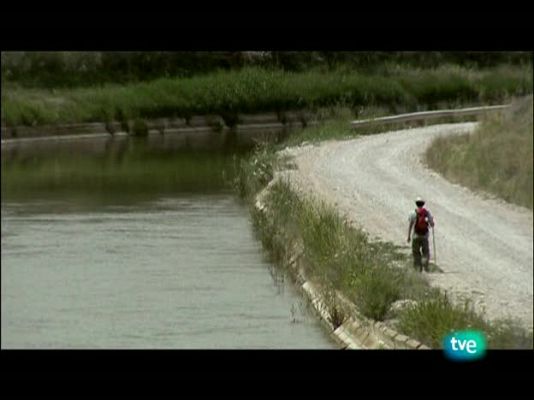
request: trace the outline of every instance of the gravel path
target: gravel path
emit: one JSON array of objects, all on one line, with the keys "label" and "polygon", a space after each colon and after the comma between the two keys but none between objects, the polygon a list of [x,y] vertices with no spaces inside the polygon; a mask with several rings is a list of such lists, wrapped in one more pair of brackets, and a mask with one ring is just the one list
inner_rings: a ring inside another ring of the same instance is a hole
[{"label": "gravel path", "polygon": [[435,137],[472,132],[477,123],[437,125],[362,137],[345,141],[328,141],[315,146],[310,145],[287,149],[283,152],[293,156],[298,169],[284,173],[295,184],[333,205],[353,223],[368,232],[371,236],[403,246],[409,251],[407,241],[408,214],[415,208],[413,201],[418,194],[427,199],[427,207],[434,215],[436,223],[435,236],[437,251],[437,265],[444,273],[427,274],[430,284],[446,289],[457,299],[465,296],[472,299],[479,310],[484,311],[489,319],[512,317],[519,318],[526,326],[533,327],[533,213],[528,209],[509,204],[486,195],[475,193],[459,185],[451,183],[423,165],[422,158],[426,149]]}]

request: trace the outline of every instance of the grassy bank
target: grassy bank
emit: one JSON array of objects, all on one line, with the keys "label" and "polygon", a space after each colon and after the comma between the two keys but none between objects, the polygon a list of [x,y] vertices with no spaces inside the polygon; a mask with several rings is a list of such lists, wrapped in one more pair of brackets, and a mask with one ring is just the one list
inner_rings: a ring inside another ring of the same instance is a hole
[{"label": "grassy bank", "polygon": [[362,108],[377,106],[385,107],[390,112],[406,111],[481,102],[501,102],[510,96],[532,93],[532,67],[511,65],[477,70],[451,65],[430,69],[407,68],[397,65],[381,70],[381,74],[344,68],[328,71],[314,70],[303,72],[289,72],[281,70],[270,70],[253,67],[219,72],[187,78],[166,78],[123,86],[115,85],[104,85],[99,87],[44,90],[17,87],[7,84],[2,91],[2,120],[8,125],[30,125],[101,121],[122,121],[126,119],[164,117],[181,117],[186,119],[199,114],[220,114],[230,125],[236,118],[237,114],[306,109],[314,110],[343,103],[357,115]]},{"label": "grassy bank", "polygon": [[[262,201],[266,206],[266,213],[259,212],[252,206],[253,219],[259,236],[275,262],[282,263],[300,250],[305,258],[306,275],[324,288],[325,297],[333,299],[327,294],[333,290],[340,291],[355,304],[363,315],[374,320],[383,320],[393,325],[398,330],[433,348],[440,348],[443,337],[452,330],[477,329],[485,331],[490,348],[532,348],[532,332],[527,332],[514,321],[503,321],[489,322],[476,312],[470,304],[453,304],[444,293],[430,286],[423,276],[412,270],[410,261],[392,244],[372,241],[361,231],[347,225],[335,210],[318,201],[299,197],[287,183],[276,182]],[[276,170],[290,168],[288,161],[278,157],[275,150],[285,144],[261,148],[248,159],[242,161],[236,180],[236,186],[240,194],[253,205],[256,196],[271,180]],[[308,128],[292,139],[310,140],[316,134],[320,139],[350,135],[350,130],[332,132],[342,125],[340,119],[318,127]],[[347,316],[345,311],[336,301],[330,300],[328,306],[333,317],[334,326],[341,324]],[[413,300],[413,306],[397,312],[390,307],[397,300]]]},{"label": "grassy bank", "polygon": [[442,174],[448,179],[474,189],[486,191],[495,195],[507,201],[533,209],[533,101],[531,96],[525,99],[515,101],[511,109],[503,114],[492,115],[482,119],[481,124],[473,134],[461,136],[437,139],[427,151],[426,158],[428,165]]}]

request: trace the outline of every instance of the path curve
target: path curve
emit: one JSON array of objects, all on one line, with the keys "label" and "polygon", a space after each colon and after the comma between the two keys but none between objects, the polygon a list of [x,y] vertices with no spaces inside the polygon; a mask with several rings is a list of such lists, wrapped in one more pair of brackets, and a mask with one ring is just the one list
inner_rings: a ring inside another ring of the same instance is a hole
[{"label": "path curve", "polygon": [[493,197],[478,193],[448,181],[425,166],[422,160],[425,151],[435,137],[469,133],[476,127],[476,122],[438,125],[366,136],[344,141],[332,141],[286,149],[285,153],[293,156],[298,170],[287,173],[297,185],[333,205],[353,223],[368,232],[371,236],[409,248],[406,242],[408,213],[414,208],[413,200],[418,195],[423,196],[436,221],[435,236],[438,266],[444,272],[426,275],[431,284],[447,290],[455,298],[470,297],[480,311],[485,311],[488,319],[513,317],[518,318],[528,327],[533,327],[533,214],[531,210],[506,203]]}]

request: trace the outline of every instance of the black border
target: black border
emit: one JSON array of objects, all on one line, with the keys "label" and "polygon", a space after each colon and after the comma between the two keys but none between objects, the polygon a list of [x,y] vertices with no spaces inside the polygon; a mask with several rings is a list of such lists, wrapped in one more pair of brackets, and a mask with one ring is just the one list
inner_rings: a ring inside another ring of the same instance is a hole
[{"label": "black border", "polygon": [[390,51],[394,50],[491,51],[532,51],[532,23],[528,12],[511,13],[505,10],[499,13],[471,12],[465,10],[424,12],[398,12],[393,14],[344,10],[344,12],[291,12],[284,10],[276,12],[222,12],[218,13],[162,12],[127,13],[104,10],[99,12],[57,13],[2,13],[2,50],[285,50],[371,50]]},{"label": "black border", "polygon": [[28,351],[2,350],[2,386],[19,395],[41,394],[61,390],[71,394],[132,393],[152,397],[162,392],[183,395],[186,390],[193,394],[193,398],[209,394],[218,398],[230,391],[240,390],[250,399],[259,395],[277,398],[281,395],[308,395],[338,398],[346,394],[353,398],[399,398],[400,394],[412,397],[437,398],[444,396],[451,398],[494,396],[501,398],[515,398],[531,388],[533,351],[489,351],[484,359],[470,363],[459,363],[448,361],[440,350],[419,351],[367,350],[354,351],[270,350],[208,350],[149,351],[142,350],[106,351]]},{"label": "black border", "polygon": [[512,40],[497,29],[484,32],[476,30],[460,30],[452,31],[435,29],[423,31],[412,29],[398,31],[390,29],[345,29],[333,28],[326,31],[315,29],[306,31],[295,29],[279,29],[275,31],[264,29],[258,29],[247,31],[231,29],[227,30],[207,29],[178,29],[172,30],[159,28],[123,30],[118,28],[105,28],[97,32],[85,29],[70,30],[66,29],[43,30],[37,29],[29,30],[13,29],[7,32],[2,29],[2,47],[3,51],[40,50],[107,51],[182,50],[212,51],[216,50],[233,51],[246,50],[265,51],[269,50],[288,51],[307,51],[324,49],[334,51],[505,51],[532,51],[532,44],[529,39],[531,32],[521,30],[513,31],[516,35]]},{"label": "black border", "polygon": [[378,372],[389,375],[389,379],[406,379],[416,377],[423,379],[437,379],[454,375],[465,375],[463,379],[487,379],[490,375],[502,379],[530,379],[534,358],[534,351],[518,350],[489,350],[482,359],[470,362],[449,361],[441,350],[359,350],[355,351],[317,350],[96,350],[10,350],[2,349],[3,366],[8,366],[2,373],[3,377],[18,379],[29,373],[42,373],[44,378],[64,377],[75,378],[82,374],[95,374],[100,377],[120,377],[129,379],[146,377],[155,378],[182,375],[189,378],[200,377],[204,374],[239,375],[253,378],[272,372],[274,366],[278,374],[294,378],[319,379],[325,378],[350,379],[358,375],[369,378]]}]

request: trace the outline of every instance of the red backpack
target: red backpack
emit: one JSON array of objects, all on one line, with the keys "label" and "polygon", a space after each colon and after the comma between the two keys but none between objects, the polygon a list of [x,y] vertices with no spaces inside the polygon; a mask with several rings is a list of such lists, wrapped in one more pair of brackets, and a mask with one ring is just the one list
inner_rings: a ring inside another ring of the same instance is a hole
[{"label": "red backpack", "polygon": [[419,234],[424,235],[428,232],[428,222],[427,211],[424,207],[420,209],[415,209],[416,215],[416,220],[414,229],[415,233]]}]

